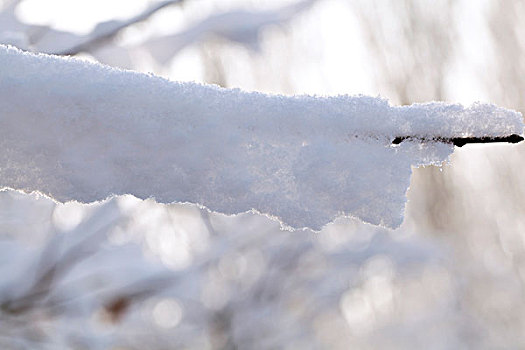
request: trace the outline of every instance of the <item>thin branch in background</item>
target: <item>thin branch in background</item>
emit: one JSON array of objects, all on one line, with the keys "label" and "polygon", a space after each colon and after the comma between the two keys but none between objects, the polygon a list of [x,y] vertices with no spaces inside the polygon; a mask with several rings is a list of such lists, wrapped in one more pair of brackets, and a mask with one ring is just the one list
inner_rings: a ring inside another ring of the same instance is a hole
[{"label": "thin branch in background", "polygon": [[91,51],[99,46],[115,37],[119,32],[128,27],[135,24],[146,20],[163,8],[177,4],[181,4],[184,0],[171,0],[167,1],[163,1],[149,8],[142,13],[127,20],[123,21],[110,21],[101,23],[81,42],[67,49],[65,49],[52,53],[58,55],[74,55],[83,52]]},{"label": "thin branch in background", "polygon": [[491,66],[491,71],[494,71],[494,75],[489,76],[486,83],[492,96],[499,104],[519,110],[523,113],[525,110],[525,96],[523,92],[525,88],[525,63],[524,65],[525,52],[523,24],[524,7],[522,1],[495,1],[491,5],[488,21],[489,31],[494,47],[494,62]]},{"label": "thin branch in background", "polygon": [[[445,80],[449,62],[453,55],[455,47],[453,39],[455,35],[453,19],[455,0],[434,1],[431,7],[420,1],[414,0],[390,1],[361,1],[351,1],[360,22],[370,54],[374,61],[374,70],[378,72],[376,79],[382,94],[402,105],[408,105],[412,103],[421,101],[442,100],[446,97]],[[391,21],[383,20],[386,15],[390,17]]]},{"label": "thin branch in background", "polygon": [[[10,298],[6,300],[0,300],[0,305],[3,310],[12,313],[20,313],[32,307],[37,303],[42,301],[52,290],[59,280],[65,276],[69,271],[88,257],[93,255],[98,251],[102,240],[104,240],[110,227],[116,223],[119,217],[117,208],[111,201],[108,205],[103,206],[93,213],[89,219],[71,232],[59,235],[55,235],[42,249],[41,253],[35,256],[34,262],[31,266],[36,270],[32,282],[25,292],[14,298]],[[66,244],[66,239],[73,237],[73,236],[80,237],[76,243],[70,245]]]},{"label": "thin branch in background", "polygon": [[5,0],[3,3],[3,10],[9,9],[13,9],[17,7],[23,0]]}]

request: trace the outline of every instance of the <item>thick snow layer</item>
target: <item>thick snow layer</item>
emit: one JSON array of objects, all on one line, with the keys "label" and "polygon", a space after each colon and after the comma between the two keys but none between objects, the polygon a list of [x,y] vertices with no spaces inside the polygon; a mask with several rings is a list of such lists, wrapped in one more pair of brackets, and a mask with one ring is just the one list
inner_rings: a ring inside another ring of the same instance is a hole
[{"label": "thick snow layer", "polygon": [[0,186],[29,191],[40,191],[60,201],[74,200],[92,202],[116,194],[132,194],[141,198],[153,197],[160,202],[193,202],[222,213],[238,213],[252,209],[277,217],[289,226],[318,229],[340,215],[351,215],[370,223],[396,227],[401,223],[412,166],[442,162],[452,152],[453,146],[438,142],[420,142],[407,140],[394,146],[391,141],[398,136],[440,137],[497,136],[522,133],[523,127],[520,114],[490,105],[475,104],[469,108],[438,103],[393,107],[384,99],[361,96],[315,97],[307,96],[285,97],[186,83],[171,82],[154,76],[119,70],[74,59],[24,53],[14,48],[0,46]]}]

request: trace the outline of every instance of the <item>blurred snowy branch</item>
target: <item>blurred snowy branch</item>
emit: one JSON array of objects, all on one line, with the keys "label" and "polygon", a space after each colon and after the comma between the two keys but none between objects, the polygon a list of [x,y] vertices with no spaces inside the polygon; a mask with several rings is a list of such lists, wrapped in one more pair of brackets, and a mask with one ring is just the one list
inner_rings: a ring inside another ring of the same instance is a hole
[{"label": "blurred snowy branch", "polygon": [[[179,33],[150,39],[136,47],[119,48],[123,51],[140,49],[145,49],[160,63],[164,65],[184,47],[210,37],[221,37],[244,45],[255,51],[259,51],[260,30],[271,25],[281,25],[288,21],[296,15],[312,6],[317,0],[301,0],[294,4],[273,10],[261,11],[254,11],[240,10],[211,15]],[[170,0],[159,2],[151,6],[141,13],[126,20],[114,20],[98,23],[89,34],[83,35],[57,30],[48,26],[27,25],[19,21],[15,14],[15,10],[20,1],[16,1],[6,4],[0,14],[0,43],[13,45],[25,50],[58,55],[74,55],[84,52],[95,53],[101,46],[116,45],[112,40],[124,29],[138,23],[145,21],[158,12],[169,6],[181,4],[185,0]]]},{"label": "blurred snowy branch", "polygon": [[[25,24],[19,21],[15,14],[15,9],[21,1],[14,1],[6,5],[0,15],[0,42],[17,46],[22,49],[60,55],[74,55],[83,52],[89,52],[95,50],[101,45],[106,44],[122,30],[132,25],[146,20],[157,12],[169,6],[182,3],[185,0],[171,0],[167,1],[162,1],[148,8],[143,12],[129,19],[120,21],[114,20],[100,23],[96,25],[92,32],[86,35],[79,35],[54,29],[48,26],[37,26]],[[16,35],[19,39],[13,38],[8,37]]]},{"label": "blurred snowy branch", "polygon": [[185,47],[196,42],[212,37],[218,37],[241,44],[256,52],[260,51],[260,38],[261,30],[268,26],[284,24],[295,16],[310,7],[319,0],[301,0],[291,5],[267,11],[254,11],[240,10],[227,12],[219,14],[214,14],[209,17],[178,33],[161,37],[151,39],[142,45],[159,63],[165,64],[177,53]]},{"label": "blurred snowy branch", "polygon": [[[95,49],[100,45],[115,37],[120,31],[132,25],[146,20],[157,12],[169,6],[180,4],[185,0],[171,0],[167,1],[162,1],[145,10],[144,12],[124,21],[114,20],[97,24],[97,25],[91,33],[84,37],[80,37],[75,45],[68,48],[63,48],[52,51],[48,49],[40,52],[44,52],[59,55],[74,55],[81,52],[89,52]],[[51,38],[50,40],[56,41],[56,39]]]},{"label": "blurred snowy branch", "polygon": [[[320,320],[331,317],[330,327],[341,327],[345,316],[351,322],[371,323],[373,314],[352,315],[358,296],[351,294],[349,286],[361,286],[365,297],[379,307],[389,309],[404,298],[395,289],[398,271],[413,271],[417,280],[422,272],[418,266],[439,266],[443,261],[440,252],[425,242],[395,241],[383,230],[344,220],[324,228],[321,241],[303,240],[305,232],[282,232],[276,223],[265,217],[247,213],[233,218],[209,213],[196,207],[170,206],[134,199],[127,196],[92,205],[82,220],[68,232],[60,232],[55,225],[42,244],[25,247],[15,240],[2,239],[0,246],[0,271],[4,277],[0,290],[0,345],[18,348],[31,348],[37,344],[44,349],[60,347],[83,347],[91,349],[125,346],[135,349],[154,349],[170,344],[219,349],[227,346],[267,348],[282,344],[293,344],[296,339],[318,342],[308,328],[321,326]],[[168,261],[190,247],[191,261],[170,271],[158,263],[159,258]],[[16,203],[30,198],[8,191],[2,193],[1,203]],[[382,289],[391,291],[387,299],[373,295],[378,281]],[[186,248],[177,244],[180,235],[191,227]],[[64,205],[41,198],[57,212],[67,210]],[[395,326],[378,312],[378,327]],[[154,221],[138,222],[152,213],[163,213]],[[306,314],[299,310],[311,300],[323,301],[309,307]],[[27,212],[38,212],[38,205],[31,204]],[[340,309],[347,310],[348,316],[332,314]],[[24,232],[23,235],[37,235],[43,232]],[[281,335],[277,338],[266,336],[269,332]],[[43,211],[40,215],[36,220],[44,219],[47,214]],[[339,270],[337,275],[324,272]],[[349,233],[359,227],[359,233]],[[206,241],[205,248],[197,248]]]}]

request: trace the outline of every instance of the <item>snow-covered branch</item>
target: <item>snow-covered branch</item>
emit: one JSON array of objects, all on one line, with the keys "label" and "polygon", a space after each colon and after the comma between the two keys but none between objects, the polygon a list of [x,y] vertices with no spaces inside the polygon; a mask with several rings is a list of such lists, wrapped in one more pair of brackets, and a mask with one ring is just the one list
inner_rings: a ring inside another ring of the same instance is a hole
[{"label": "snow-covered branch", "polygon": [[0,43],[14,45],[22,49],[38,52],[60,55],[74,55],[83,52],[91,52],[95,51],[102,45],[107,43],[116,36],[124,29],[128,27],[144,21],[148,19],[159,11],[169,6],[180,4],[185,0],[165,0],[154,4],[146,9],[142,12],[125,20],[112,20],[100,23],[88,34],[82,35],[55,29],[45,25],[32,25],[21,22],[14,13],[20,1],[14,1],[7,4],[0,13]]},{"label": "snow-covered branch", "polygon": [[99,23],[91,33],[84,37],[80,38],[79,42],[73,46],[68,48],[65,48],[55,52],[48,52],[59,55],[74,55],[78,53],[92,50],[102,43],[106,42],[114,37],[122,30],[130,26],[148,19],[150,17],[162,9],[169,6],[182,3],[185,0],[169,0],[165,1],[162,1],[152,6],[141,13],[129,19],[122,21],[115,20]]},{"label": "snow-covered branch", "polygon": [[[148,75],[114,69],[73,59],[23,53],[17,49],[0,47],[0,138],[3,151],[0,157],[0,186],[29,191],[40,191],[61,201],[74,200],[92,202],[116,194],[132,194],[141,198],[153,197],[160,202],[194,202],[216,211],[232,214],[253,209],[277,217],[289,226],[318,229],[340,215],[352,215],[370,223],[397,227],[401,222],[412,166],[441,163],[452,152],[453,146],[439,140],[470,137],[503,137],[523,133],[521,114],[491,105],[475,104],[468,108],[457,105],[433,103],[396,107],[382,99],[363,96],[312,97],[308,96],[285,97],[245,92],[189,83],[176,83]],[[396,145],[391,143],[407,135],[411,137]]]},{"label": "snow-covered branch", "polygon": [[145,48],[158,62],[164,65],[175,55],[181,50],[187,46],[210,37],[217,37],[225,39],[229,41],[238,43],[256,52],[260,50],[260,41],[261,31],[268,26],[277,25],[282,25],[291,20],[295,16],[315,4],[319,0],[302,0],[295,3],[275,9],[263,11],[236,10],[212,15],[207,18],[192,25],[180,32],[150,39],[140,46]]}]

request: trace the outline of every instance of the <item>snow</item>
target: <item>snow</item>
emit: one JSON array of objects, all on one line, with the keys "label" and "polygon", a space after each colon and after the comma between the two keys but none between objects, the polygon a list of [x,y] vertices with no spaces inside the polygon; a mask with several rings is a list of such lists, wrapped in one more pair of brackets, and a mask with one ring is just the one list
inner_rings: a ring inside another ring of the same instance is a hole
[{"label": "snow", "polygon": [[231,214],[254,210],[278,218],[283,224],[296,228],[307,227],[317,230],[340,215],[354,216],[368,223],[397,227],[401,223],[412,166],[442,163],[454,149],[452,145],[439,142],[406,141],[392,146],[393,139],[399,136],[418,136],[428,140],[434,137],[498,136],[522,133],[523,125],[520,113],[486,104],[475,104],[467,108],[455,104],[433,103],[397,107],[380,98],[361,96],[318,97],[314,96],[280,96],[188,83],[171,82],[154,76],[116,69],[75,59],[25,53],[12,47],[0,46],[0,143],[3,151],[0,155],[0,187],[44,193],[61,202],[74,200],[86,203],[101,200],[113,195],[131,194],[140,198],[154,197],[160,203],[187,202],[200,204],[214,211]]}]

